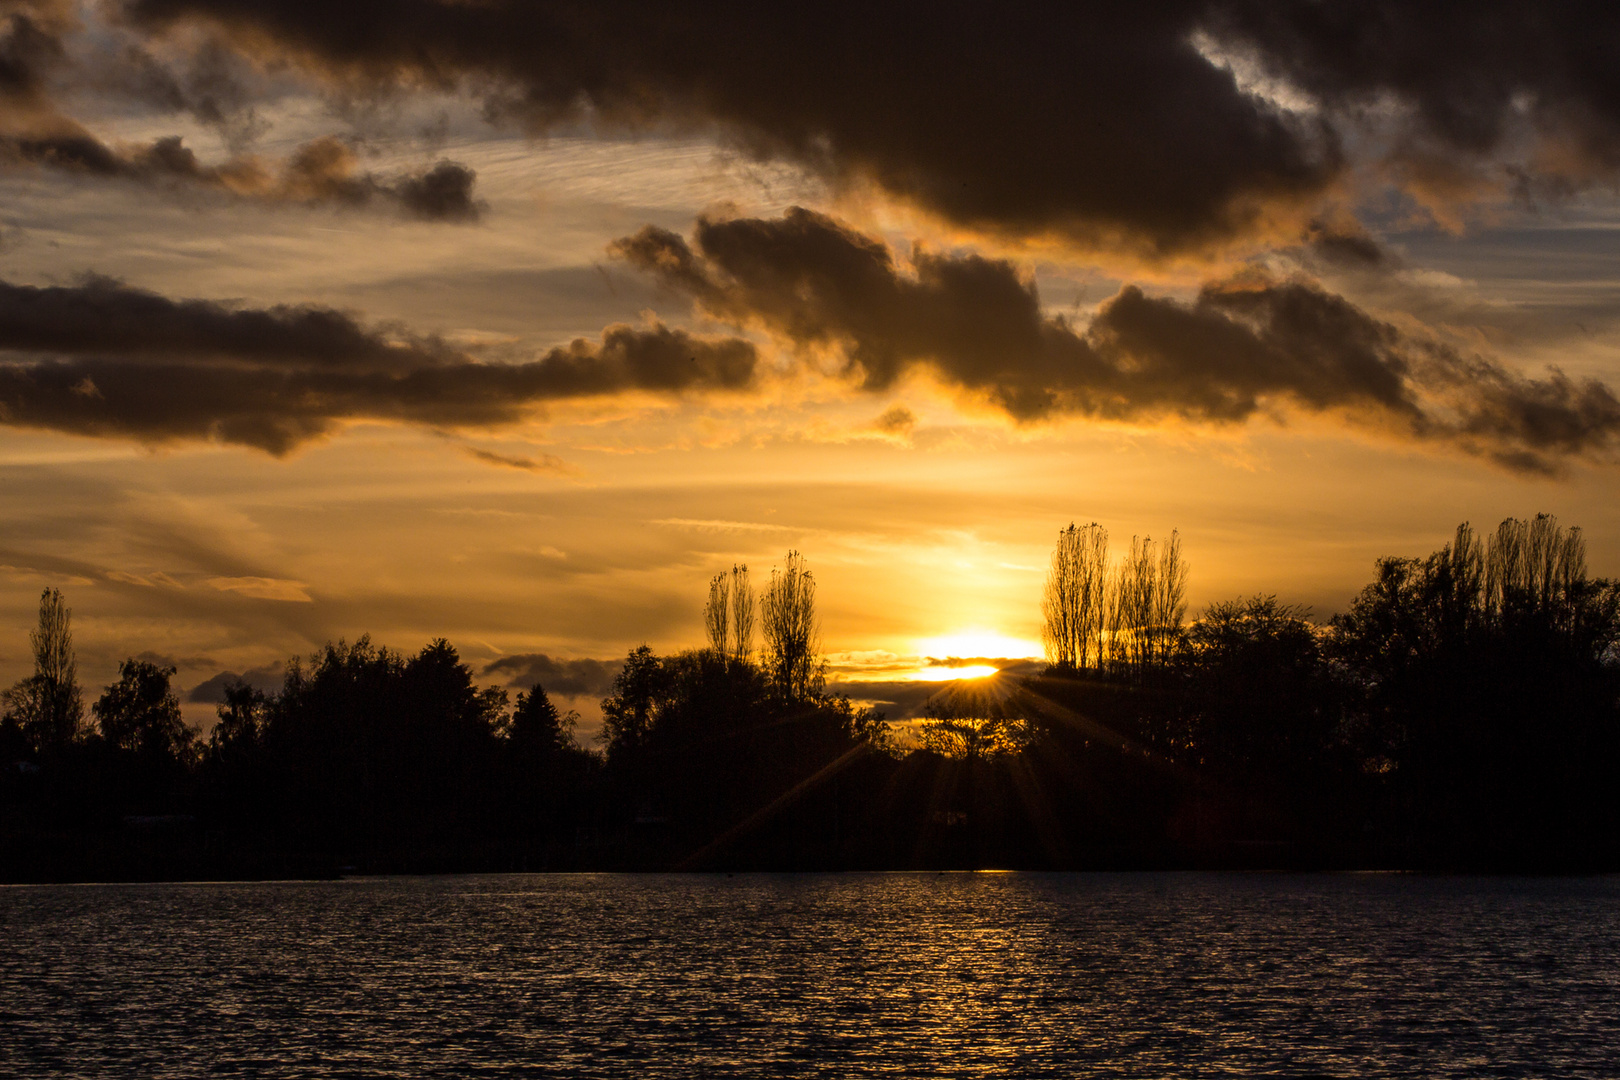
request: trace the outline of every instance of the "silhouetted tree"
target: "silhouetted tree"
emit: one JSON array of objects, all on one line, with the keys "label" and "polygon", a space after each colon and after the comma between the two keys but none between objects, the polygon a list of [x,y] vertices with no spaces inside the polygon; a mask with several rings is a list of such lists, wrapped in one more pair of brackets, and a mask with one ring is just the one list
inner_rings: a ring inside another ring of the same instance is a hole
[{"label": "silhouetted tree", "polygon": [[59,590],[47,587],[41,595],[38,624],[29,636],[35,663],[34,673],[0,695],[5,721],[16,726],[25,742],[36,752],[52,752],[68,745],[80,735],[83,718],[82,694],[76,679],[76,664],[71,631],[71,612],[66,606]]},{"label": "silhouetted tree", "polygon": [[652,726],[655,706],[668,680],[659,657],[646,644],[629,651],[623,667],[614,680],[612,694],[602,701],[603,723],[601,737],[610,763],[636,756],[645,744]]},{"label": "silhouetted tree", "polygon": [[491,740],[504,723],[508,700],[507,690],[496,687],[480,688],[474,684],[470,668],[460,661],[457,651],[444,638],[434,640],[406,663],[402,675],[404,696],[408,707],[405,715],[412,721],[425,744],[450,752],[477,753],[487,749]]},{"label": "silhouetted tree", "polygon": [[572,711],[565,714],[559,712],[539,683],[527,690],[518,694],[508,728],[508,737],[514,749],[526,757],[550,756],[573,746],[573,731],[578,719],[578,714]]},{"label": "silhouetted tree", "polygon": [[731,662],[749,662],[752,653],[756,616],[756,599],[749,580],[747,566],[739,564],[711,579],[709,597],[704,609],[705,627],[712,651]]},{"label": "silhouetted tree", "polygon": [[1105,588],[1106,631],[1103,654],[1116,674],[1136,679],[1169,663],[1179,646],[1184,615],[1187,568],[1181,556],[1179,532],[1173,531],[1168,540],[1158,544],[1149,537],[1133,537],[1129,552],[1107,577]]},{"label": "silhouetted tree", "polygon": [[780,570],[773,569],[761,606],[767,677],[775,692],[791,700],[812,700],[820,694],[825,678],[825,669],[819,658],[820,628],[815,612],[815,580],[798,551],[789,551]]},{"label": "silhouetted tree", "polygon": [[102,739],[109,745],[124,752],[189,764],[197,748],[198,733],[184,723],[179,704],[169,682],[176,668],[162,667],[139,659],[126,659],[119,667],[119,680],[107,688],[92,707]]},{"label": "silhouetted tree", "polygon": [[1174,658],[1180,644],[1186,610],[1186,588],[1188,568],[1182,557],[1179,532],[1173,529],[1169,538],[1159,546],[1153,600],[1150,609],[1148,653],[1151,663],[1162,666],[1170,663]]},{"label": "silhouetted tree", "polygon": [[268,701],[265,693],[244,682],[237,682],[226,686],[224,693],[226,699],[217,708],[217,721],[209,736],[209,752],[214,758],[235,759],[249,757],[256,752],[264,733]]},{"label": "silhouetted tree", "polygon": [[1506,520],[1483,546],[1463,525],[1452,543],[1426,558],[1381,559],[1377,577],[1334,622],[1328,646],[1354,692],[1352,737],[1366,768],[1379,776],[1417,842],[1480,853],[1544,851],[1617,816],[1613,804],[1592,801],[1606,782],[1606,762],[1620,749],[1620,676],[1613,649],[1620,636],[1620,586],[1585,576],[1584,548],[1578,530],[1559,531],[1555,520],[1543,514],[1530,521]]},{"label": "silhouetted tree", "polygon": [[453,852],[467,836],[490,827],[499,810],[495,800],[479,794],[499,759],[498,734],[505,720],[507,696],[503,689],[476,687],[469,669],[445,640],[436,640],[408,659],[363,637],[354,643],[329,644],[304,662],[290,662],[281,692],[266,702],[260,742],[266,768],[272,773],[281,829],[312,849],[344,854],[416,849]]},{"label": "silhouetted tree", "polygon": [[972,761],[1021,752],[1034,740],[1027,720],[1011,716],[974,717],[950,715],[952,711],[929,705],[918,729],[920,745],[926,750],[948,758],[956,758]]},{"label": "silhouetted tree", "polygon": [[1133,535],[1129,552],[1116,568],[1112,580],[1110,611],[1112,616],[1110,637],[1116,670],[1123,674],[1138,673],[1147,667],[1147,637],[1143,630],[1151,620],[1154,603],[1153,593],[1156,582],[1151,538],[1144,540]]},{"label": "silhouetted tree", "polygon": [[733,566],[730,579],[731,592],[729,608],[731,615],[730,647],[733,659],[746,663],[751,661],[757,617],[757,605],[755,593],[750,581],[746,564]]},{"label": "silhouetted tree", "polygon": [[1082,528],[1071,524],[1060,532],[1053,554],[1043,597],[1043,638],[1049,662],[1060,671],[1069,672],[1101,665],[1106,602],[1105,585],[1108,567],[1108,534],[1101,526],[1094,522]]},{"label": "silhouetted tree", "polygon": [[1189,712],[1183,744],[1170,748],[1184,760],[1268,789],[1309,783],[1335,752],[1340,720],[1330,672],[1323,661],[1318,631],[1305,608],[1280,603],[1275,596],[1259,595],[1250,598],[1212,603],[1188,629],[1185,666],[1191,677]]},{"label": "silhouetted tree", "polygon": [[730,653],[730,600],[729,574],[722,573],[714,576],[710,581],[709,596],[703,611],[705,630],[711,651],[724,658]]},{"label": "silhouetted tree", "polygon": [[[705,620],[711,647],[660,657],[645,645],[631,651],[603,704],[605,755],[573,745],[572,722],[536,684],[508,711],[506,690],[482,687],[442,638],[407,657],[360,638],[291,662],[278,693],[230,685],[201,762],[170,685],[173,669],[130,659],[92,709],[99,732],[34,768],[0,770],[0,872],[12,873],[19,841],[31,850],[102,850],[184,853],[166,872],[196,872],[187,859],[239,845],[260,855],[215,868],[232,874],[358,865],[373,870],[589,866],[1053,865],[1247,861],[1257,855],[1339,865],[1620,866],[1620,803],[1610,793],[1620,739],[1620,585],[1587,577],[1582,535],[1543,515],[1478,535],[1466,525],[1430,557],[1381,559],[1376,577],[1327,631],[1270,595],[1213,604],[1184,627],[1186,570],[1177,533],[1158,543],[1142,537],[1112,566],[1100,526],[1063,529],[1042,604],[1053,676],[1089,670],[1090,678],[1002,676],[940,689],[919,728],[922,748],[901,758],[883,715],[824,693],[814,605],[816,583],[795,551],[763,592],[761,662],[749,657],[749,590],[742,566],[712,580]],[[66,607],[48,590],[27,697],[0,734],[0,753],[27,757],[17,714],[48,734],[40,686],[73,683]],[[121,816],[159,818],[136,844],[111,829]]]}]

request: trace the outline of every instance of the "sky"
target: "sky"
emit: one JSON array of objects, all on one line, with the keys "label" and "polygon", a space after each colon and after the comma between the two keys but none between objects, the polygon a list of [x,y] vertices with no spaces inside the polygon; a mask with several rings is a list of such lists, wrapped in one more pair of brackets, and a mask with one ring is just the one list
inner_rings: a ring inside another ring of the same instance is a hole
[{"label": "sky", "polygon": [[895,683],[939,672],[934,660],[1038,655],[1041,587],[1058,529],[1097,521],[1118,550],[1178,530],[1190,568],[1189,606],[1266,592],[1327,618],[1347,605],[1382,556],[1430,553],[1464,520],[1482,529],[1544,511],[1584,530],[1593,574],[1619,575],[1620,311],[1620,13],[1605,5],[1208,2],[1014,9],[929,5],[581,5],[479,0],[105,0],[0,2],[0,681],[26,676],[40,590],[59,587],[72,609],[80,675],[93,698],[132,655],[175,666],[188,720],[206,726],[225,680],[277,685],[285,660],[360,634],[407,653],[446,637],[485,684],[543,685],[590,728],[619,658],[643,642],[663,652],[699,646],[709,577],[743,563],[760,584],[791,548],[812,568],[833,683],[902,712],[916,699]]}]

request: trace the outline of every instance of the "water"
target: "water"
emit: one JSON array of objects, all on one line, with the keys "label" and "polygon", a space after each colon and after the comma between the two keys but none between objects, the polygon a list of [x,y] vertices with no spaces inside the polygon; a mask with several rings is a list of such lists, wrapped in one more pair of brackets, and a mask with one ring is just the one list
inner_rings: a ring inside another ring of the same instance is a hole
[{"label": "water", "polygon": [[1366,876],[903,874],[750,876],[495,876],[304,883],[0,887],[0,1074],[23,1076],[295,1076],[558,1075],[584,1077],[839,1076],[1217,1077],[1228,1076],[1614,1077],[1620,1067],[1620,878],[1540,880]]}]

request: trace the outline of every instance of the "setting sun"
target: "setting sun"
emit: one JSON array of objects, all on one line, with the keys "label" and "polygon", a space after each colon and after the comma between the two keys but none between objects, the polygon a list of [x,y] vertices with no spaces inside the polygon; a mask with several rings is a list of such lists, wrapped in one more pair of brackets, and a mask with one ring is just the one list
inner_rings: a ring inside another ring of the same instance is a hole
[{"label": "setting sun", "polygon": [[997,674],[999,669],[991,665],[980,664],[955,667],[930,667],[922,669],[911,676],[912,681],[937,682],[978,679]]},{"label": "setting sun", "polygon": [[968,628],[945,635],[916,640],[915,647],[920,655],[937,658],[1035,658],[1043,655],[1043,648],[1039,642],[1013,637],[995,630],[980,628]]}]

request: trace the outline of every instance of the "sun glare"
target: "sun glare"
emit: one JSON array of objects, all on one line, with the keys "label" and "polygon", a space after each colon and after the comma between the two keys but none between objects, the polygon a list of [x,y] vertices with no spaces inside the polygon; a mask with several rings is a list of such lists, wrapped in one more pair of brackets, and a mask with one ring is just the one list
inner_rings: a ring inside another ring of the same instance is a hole
[{"label": "sun glare", "polygon": [[920,655],[944,659],[950,657],[973,658],[1029,658],[1043,656],[1043,647],[1040,643],[1007,635],[998,631],[981,628],[968,628],[946,635],[917,640],[914,646]]},{"label": "sun glare", "polygon": [[957,667],[930,667],[921,669],[911,677],[912,681],[939,682],[983,678],[997,673],[999,669],[990,665],[969,665]]}]

